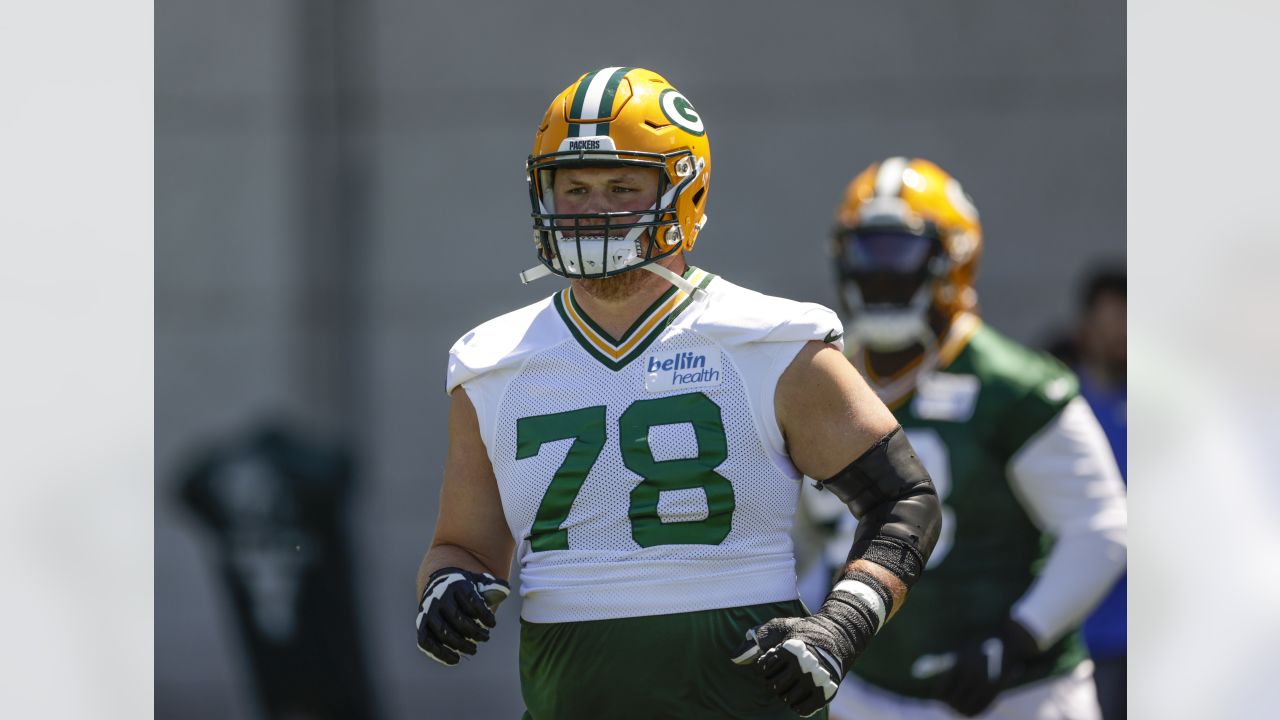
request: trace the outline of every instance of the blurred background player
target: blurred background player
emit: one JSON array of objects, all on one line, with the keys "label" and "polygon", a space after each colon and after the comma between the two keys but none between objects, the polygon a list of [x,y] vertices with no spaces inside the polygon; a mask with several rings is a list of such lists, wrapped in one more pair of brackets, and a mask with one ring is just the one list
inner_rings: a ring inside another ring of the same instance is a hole
[{"label": "blurred background player", "polygon": [[[1117,460],[1122,477],[1127,481],[1127,274],[1121,266],[1099,266],[1086,275],[1081,288],[1079,313],[1073,333],[1050,346],[1050,351],[1072,367],[1079,377],[1081,395],[1086,399],[1101,424]],[[1104,720],[1122,720],[1126,717],[1127,661],[1127,576],[1121,576],[1111,591],[1083,624],[1083,638],[1095,665],[1094,678]]]},{"label": "blurred background player", "polygon": [[[840,319],[826,307],[757,294],[687,264],[685,257],[704,226],[711,163],[705,125],[690,101],[656,73],[639,68],[609,67],[582,75],[552,101],[537,130],[527,170],[539,266],[520,275],[525,281],[552,274],[570,279],[568,289],[477,326],[452,346],[449,365],[449,446],[434,537],[418,573],[418,648],[440,664],[455,665],[490,637],[514,556],[521,570],[520,678],[526,718],[787,718],[824,714],[845,672],[898,607],[926,564],[938,535],[940,512],[932,484],[893,416],[842,356]],[[791,537],[803,474],[822,479],[862,521],[826,598],[811,616],[798,601]]]},{"label": "blurred background player", "polygon": [[[1099,712],[1078,625],[1125,568],[1127,508],[1119,473],[1101,429],[1079,391],[1075,376],[1057,361],[1013,342],[981,322],[973,284],[983,239],[977,211],[957,181],[928,160],[893,157],[869,166],[851,182],[838,208],[833,247],[841,307],[849,336],[845,353],[898,418],[935,481],[943,507],[943,532],[923,577],[903,611],[853,669],[831,707],[832,718],[947,718],[959,715],[998,718],[1095,718]],[[837,514],[837,548],[853,523]],[[824,585],[826,572],[818,567],[804,582]],[[811,492],[817,516],[825,493]]]}]

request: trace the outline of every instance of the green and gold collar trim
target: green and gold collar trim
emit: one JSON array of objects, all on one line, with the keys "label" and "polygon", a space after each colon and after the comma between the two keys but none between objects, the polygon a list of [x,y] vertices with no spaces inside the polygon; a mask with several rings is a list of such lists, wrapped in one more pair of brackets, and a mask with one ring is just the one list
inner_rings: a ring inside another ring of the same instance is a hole
[{"label": "green and gold collar trim", "polygon": [[[652,304],[619,339],[615,340],[586,315],[574,298],[571,289],[567,288],[553,296],[553,304],[573,336],[586,351],[611,370],[620,370],[645,351],[660,334],[694,300],[690,295],[673,286]],[[699,288],[705,288],[716,276],[700,269],[690,266],[683,276]]]}]

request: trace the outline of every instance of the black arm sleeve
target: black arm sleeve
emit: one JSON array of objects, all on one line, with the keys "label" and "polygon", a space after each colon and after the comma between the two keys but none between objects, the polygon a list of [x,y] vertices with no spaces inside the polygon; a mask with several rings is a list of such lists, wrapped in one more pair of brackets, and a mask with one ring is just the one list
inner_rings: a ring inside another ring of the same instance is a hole
[{"label": "black arm sleeve", "polygon": [[940,504],[929,474],[917,457],[900,426],[892,430],[843,470],[831,478],[819,483],[819,487],[828,489],[848,505],[860,522],[849,560],[863,558],[884,566],[900,578],[910,588],[923,570],[938,538],[941,524]]}]

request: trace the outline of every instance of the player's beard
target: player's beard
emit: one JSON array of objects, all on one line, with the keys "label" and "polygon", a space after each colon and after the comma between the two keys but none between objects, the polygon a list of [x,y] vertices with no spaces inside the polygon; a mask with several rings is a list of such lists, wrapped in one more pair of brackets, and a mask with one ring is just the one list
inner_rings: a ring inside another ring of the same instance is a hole
[{"label": "player's beard", "polygon": [[636,294],[652,281],[662,281],[656,276],[639,268],[633,268],[620,274],[604,278],[590,279],[574,279],[575,289],[579,289],[583,292],[602,302],[615,303],[622,301]]}]

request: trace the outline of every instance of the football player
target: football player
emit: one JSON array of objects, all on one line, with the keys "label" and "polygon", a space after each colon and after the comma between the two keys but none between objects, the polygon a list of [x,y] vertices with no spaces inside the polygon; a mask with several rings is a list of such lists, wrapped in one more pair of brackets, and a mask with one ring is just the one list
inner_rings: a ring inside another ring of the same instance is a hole
[{"label": "football player", "polygon": [[[928,560],[941,518],[933,486],[892,415],[840,353],[842,328],[830,309],[755,293],[685,262],[705,225],[711,162],[704,120],[688,99],[658,74],[640,68],[610,67],[585,74],[556,96],[538,126],[527,170],[538,264],[521,276],[526,281],[553,274],[569,279],[569,286],[536,303],[484,323],[464,335],[450,351],[446,388],[451,397],[449,447],[434,538],[419,570],[417,640],[424,654],[452,666],[490,636],[514,556],[521,578],[520,677],[527,718],[782,718],[823,714],[843,675],[898,608]],[[803,474],[822,479],[861,519],[861,529],[824,600],[812,615],[798,601],[791,530]]]},{"label": "football player", "polygon": [[[1097,718],[1098,708],[1077,627],[1125,567],[1127,514],[1123,485],[1107,441],[1070,371],[1052,358],[1019,345],[985,324],[978,315],[974,281],[983,240],[978,213],[957,180],[927,160],[893,157],[869,166],[849,184],[838,210],[832,245],[840,302],[850,339],[845,353],[894,414],[932,476],[943,507],[943,532],[910,603],[852,669],[831,709],[831,717],[870,720],[881,718]],[[820,505],[825,493],[805,494]],[[853,520],[837,520],[852,533]]]}]

